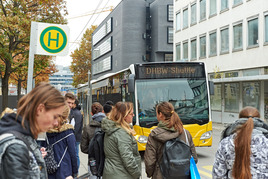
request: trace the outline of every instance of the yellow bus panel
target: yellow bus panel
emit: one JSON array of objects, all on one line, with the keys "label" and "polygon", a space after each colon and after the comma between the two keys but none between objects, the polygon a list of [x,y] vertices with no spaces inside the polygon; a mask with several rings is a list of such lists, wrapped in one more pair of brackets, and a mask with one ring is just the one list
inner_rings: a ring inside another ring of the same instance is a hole
[{"label": "yellow bus panel", "polygon": [[[193,141],[196,147],[207,147],[212,145],[212,124],[211,120],[208,124],[202,125],[194,124],[184,125],[184,128],[188,130],[191,134],[193,139]],[[139,140],[141,137],[142,136],[143,138],[148,137],[150,133],[153,129],[157,127],[158,126],[154,126],[151,128],[145,128],[135,125],[133,127],[136,132],[135,138],[136,138],[138,146],[138,150],[140,151],[144,151],[146,147],[146,145],[147,139],[146,142],[139,142]],[[200,139],[201,137],[204,133],[209,133],[206,139]]]},{"label": "yellow bus panel", "polygon": [[[193,139],[193,141],[196,147],[211,146],[212,144],[212,123],[210,120],[210,122],[204,125],[192,124],[188,125],[184,125],[184,128],[188,130],[191,134]],[[205,132],[210,132],[210,137],[205,139],[201,139],[201,137]]]}]

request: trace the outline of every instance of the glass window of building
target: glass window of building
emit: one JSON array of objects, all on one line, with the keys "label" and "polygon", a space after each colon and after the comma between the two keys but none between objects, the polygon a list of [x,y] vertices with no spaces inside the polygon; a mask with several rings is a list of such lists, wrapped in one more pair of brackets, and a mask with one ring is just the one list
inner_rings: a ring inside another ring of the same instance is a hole
[{"label": "glass window of building", "polygon": [[264,74],[267,75],[268,75],[268,67],[264,67]]},{"label": "glass window of building", "polygon": [[226,112],[239,112],[239,83],[226,83],[224,87],[224,95],[225,103],[224,107]]},{"label": "glass window of building", "polygon": [[243,70],[243,76],[255,76],[260,75],[260,70],[258,69],[249,69],[247,70]]},{"label": "glass window of building", "polygon": [[181,59],[181,44],[179,43],[180,44],[176,44],[176,61],[180,61]]},{"label": "glass window of building", "polygon": [[229,78],[238,77],[238,72],[226,72],[225,74],[225,78]]},{"label": "glass window of building", "polygon": [[210,51],[209,55],[212,56],[218,55],[217,54],[217,37],[216,32],[212,32],[214,33],[211,33],[209,37],[210,37]]},{"label": "glass window of building", "polygon": [[200,58],[205,58],[206,56],[206,36],[202,36],[201,38],[200,36]]},{"label": "glass window of building", "polygon": [[265,42],[268,42],[268,15],[266,15],[265,18]]},{"label": "glass window of building", "polygon": [[168,21],[173,21],[173,5],[168,5]]},{"label": "glass window of building", "polygon": [[211,106],[212,110],[222,111],[221,110],[221,106],[222,102],[221,100],[222,98],[221,95],[222,97],[221,92],[221,86],[223,85],[219,84],[214,84],[214,95],[211,95]]},{"label": "glass window of building", "polygon": [[92,70],[93,68],[92,74],[96,74],[106,71],[111,70],[112,65],[111,67],[112,61],[111,63],[112,57],[113,56],[110,56],[106,58],[94,64],[93,63],[93,67]]},{"label": "glass window of building", "polygon": [[210,0],[210,16],[215,15],[217,12],[217,1],[215,0]]},{"label": "glass window of building", "polygon": [[188,61],[188,42],[184,42],[183,45],[183,61]]},{"label": "glass window of building", "polygon": [[173,61],[173,54],[167,53],[166,52],[164,61]]},{"label": "glass window of building", "polygon": [[206,0],[200,0],[200,21],[206,19]]},{"label": "glass window of building", "polygon": [[191,60],[193,60],[197,58],[197,46],[196,42],[197,44],[196,39],[192,39],[194,40],[191,40]]},{"label": "glass window of building", "polygon": [[242,96],[243,102],[243,107],[250,106],[257,108],[259,111],[260,109],[260,83],[258,82],[243,82],[243,92]]},{"label": "glass window of building", "polygon": [[243,0],[233,0],[233,6],[235,6],[243,2],[241,1]]},{"label": "glass window of building", "polygon": [[221,53],[227,53],[229,50],[229,29],[227,28],[222,30],[221,31]]},{"label": "glass window of building", "polygon": [[93,50],[93,60],[94,60],[107,53],[111,51],[112,49],[112,37],[110,37],[97,47]]},{"label": "glass window of building", "polygon": [[243,34],[242,23],[238,24],[234,26],[233,27],[233,48],[234,50],[238,50],[243,48]]},{"label": "glass window of building", "polygon": [[176,31],[180,30],[181,28],[181,19],[180,12],[177,12],[176,17]]},{"label": "glass window of building", "polygon": [[191,25],[196,24],[197,20],[196,7],[196,3],[195,3],[191,5]]},{"label": "glass window of building", "polygon": [[228,0],[221,0],[221,11],[225,10],[229,8],[228,5],[229,7],[228,3]]},{"label": "glass window of building", "polygon": [[189,8],[183,10],[183,28],[187,28],[188,26],[188,9]]},{"label": "glass window of building", "polygon": [[167,42],[169,43],[173,43],[173,27],[168,27],[168,37]]},{"label": "glass window of building", "polygon": [[97,44],[100,40],[104,38],[106,35],[112,31],[112,18],[108,19],[110,20],[106,20],[108,21],[100,27],[99,28],[96,32],[95,31],[92,38],[93,44],[93,45]]},{"label": "glass window of building", "polygon": [[249,20],[248,23],[248,44],[249,48],[251,46],[257,45],[258,43],[258,20],[257,18],[255,19]]}]

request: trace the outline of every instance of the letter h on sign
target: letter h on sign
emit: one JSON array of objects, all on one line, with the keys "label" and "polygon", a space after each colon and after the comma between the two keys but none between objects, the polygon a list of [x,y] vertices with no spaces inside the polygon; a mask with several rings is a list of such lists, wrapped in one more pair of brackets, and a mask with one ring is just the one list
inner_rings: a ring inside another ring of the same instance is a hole
[{"label": "letter h on sign", "polygon": [[60,46],[59,45],[59,33],[57,33],[57,38],[56,39],[52,39],[51,36],[51,32],[49,32],[48,39],[48,46],[50,46],[50,41],[56,41],[56,47]]}]

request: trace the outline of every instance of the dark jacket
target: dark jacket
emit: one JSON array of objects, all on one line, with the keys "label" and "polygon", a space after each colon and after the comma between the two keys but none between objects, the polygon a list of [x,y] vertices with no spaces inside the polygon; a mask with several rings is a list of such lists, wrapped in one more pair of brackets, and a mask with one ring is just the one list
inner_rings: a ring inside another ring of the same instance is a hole
[{"label": "dark jacket", "polygon": [[90,142],[94,135],[95,131],[95,130],[98,126],[100,129],[101,125],[101,122],[104,117],[105,119],[105,114],[100,112],[92,116],[93,121],[90,121],[90,124],[86,125],[83,129],[82,135],[80,148],[83,153],[88,154],[88,147]]},{"label": "dark jacket", "polygon": [[72,109],[70,113],[70,118],[68,119],[72,120],[74,117],[75,122],[74,131],[76,142],[80,142],[81,140],[82,131],[83,125],[83,117],[79,109],[77,108],[73,108],[75,109]]},{"label": "dark jacket", "polygon": [[[16,143],[9,146],[5,152],[2,158],[0,172],[0,178],[21,178],[25,179],[36,178],[46,179],[47,175],[45,163],[42,157],[39,147],[33,137],[30,130],[29,124],[27,120],[24,121],[25,128],[23,128],[21,123],[22,119],[19,115],[16,120],[16,116],[15,112],[10,114],[6,114],[0,121],[0,138],[4,135],[10,131],[16,131],[22,134],[21,136],[28,144],[23,145],[23,144]],[[0,146],[0,148],[3,147],[4,143]]]},{"label": "dark jacket", "polygon": [[[160,170],[159,163],[161,161],[162,157],[163,149],[165,142],[171,139],[179,137],[179,138],[185,142],[186,142],[186,137],[184,131],[181,135],[172,128],[168,128],[161,122],[159,122],[158,127],[152,130],[148,138],[148,139],[144,156],[144,160],[146,169],[147,177],[151,177],[154,179],[162,179],[162,175]],[[192,153],[192,154],[197,164],[197,156],[194,144],[192,138],[192,137],[188,130],[185,130],[187,135],[188,140]]]},{"label": "dark jacket", "polygon": [[[47,136],[49,143],[49,144],[53,144],[58,141],[60,141],[53,146],[54,153],[54,157],[57,163],[60,161],[63,155],[66,148],[67,146],[67,151],[64,156],[56,173],[52,174],[49,174],[48,178],[51,179],[64,179],[69,176],[74,176],[78,174],[78,170],[76,152],[75,148],[76,146],[75,141],[76,143],[75,136],[73,135],[73,126],[69,124],[64,124],[60,129],[60,131],[56,130],[51,130],[47,132]],[[68,136],[70,133],[71,135],[66,138],[63,137]],[[65,139],[61,140],[63,138]]]},{"label": "dark jacket", "polygon": [[132,135],[128,134],[126,130],[120,127],[113,121],[105,118],[102,121],[101,125],[104,132],[105,132],[104,143],[105,162],[103,174],[103,179],[138,179],[141,174],[141,160],[139,152],[138,153],[137,143],[135,139]]}]

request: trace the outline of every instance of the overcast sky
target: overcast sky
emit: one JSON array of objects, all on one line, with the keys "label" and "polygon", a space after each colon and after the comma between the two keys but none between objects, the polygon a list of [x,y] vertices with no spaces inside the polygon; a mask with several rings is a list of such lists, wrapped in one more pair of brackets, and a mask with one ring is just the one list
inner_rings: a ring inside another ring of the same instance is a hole
[{"label": "overcast sky", "polygon": [[55,60],[56,65],[70,66],[72,60],[70,56],[71,52],[72,52],[77,48],[79,47],[79,42],[81,39],[84,33],[87,28],[90,28],[91,25],[99,25],[110,12],[110,11],[100,13],[97,13],[93,15],[87,15],[85,14],[90,14],[94,12],[99,12],[106,9],[112,5],[114,9],[121,1],[122,0],[65,0],[67,1],[68,19],[68,25],[70,29],[69,46],[69,55],[67,56],[60,56],[56,57],[56,62]]}]

